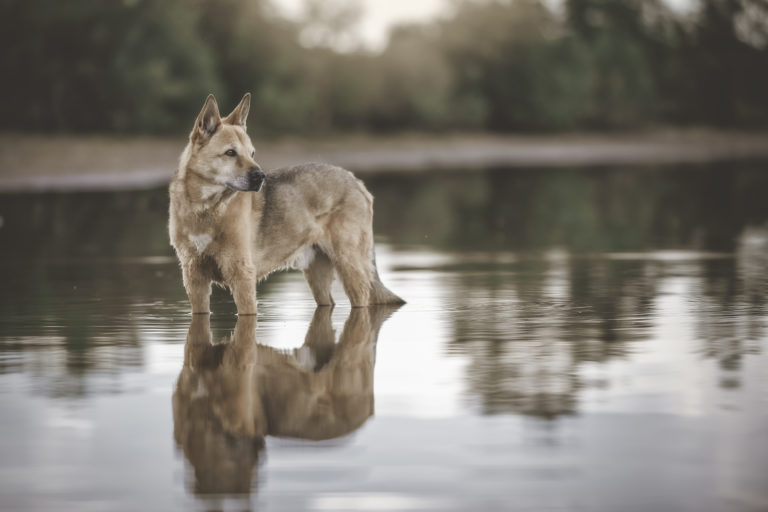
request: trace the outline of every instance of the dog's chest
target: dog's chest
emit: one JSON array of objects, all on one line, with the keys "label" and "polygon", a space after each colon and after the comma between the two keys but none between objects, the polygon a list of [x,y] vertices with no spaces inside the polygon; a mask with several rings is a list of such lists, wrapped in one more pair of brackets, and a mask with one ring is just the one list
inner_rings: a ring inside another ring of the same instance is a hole
[{"label": "dog's chest", "polygon": [[221,244],[224,232],[217,218],[210,215],[198,216],[200,217],[183,218],[176,224],[178,228],[175,235],[175,242],[177,246],[183,246],[183,251],[188,257],[211,256],[217,251]]},{"label": "dog's chest", "polygon": [[191,245],[192,251],[201,256],[210,245],[213,240],[213,238],[210,234],[206,233],[201,233],[197,234],[188,234],[188,240]]}]

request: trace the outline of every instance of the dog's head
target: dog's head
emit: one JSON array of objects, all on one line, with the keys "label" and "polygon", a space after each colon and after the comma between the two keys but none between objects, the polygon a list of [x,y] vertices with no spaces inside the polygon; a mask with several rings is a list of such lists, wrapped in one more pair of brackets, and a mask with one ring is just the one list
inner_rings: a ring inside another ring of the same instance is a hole
[{"label": "dog's head", "polygon": [[246,93],[235,109],[226,118],[221,118],[216,100],[212,94],[208,96],[191,132],[187,167],[200,177],[214,185],[240,191],[259,191],[264,183],[265,175],[254,159],[255,153],[252,143],[246,132],[246,121],[250,106],[250,94]]}]

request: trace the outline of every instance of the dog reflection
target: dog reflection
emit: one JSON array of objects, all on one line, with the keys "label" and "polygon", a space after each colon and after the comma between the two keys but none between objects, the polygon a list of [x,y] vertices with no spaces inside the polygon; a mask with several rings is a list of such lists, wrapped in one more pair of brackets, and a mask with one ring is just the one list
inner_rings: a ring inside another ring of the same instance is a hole
[{"label": "dog reflection", "polygon": [[202,494],[249,493],[265,435],[321,440],[343,436],[360,427],[374,412],[373,377],[376,341],[381,324],[392,311],[392,307],[353,308],[337,344],[331,322],[332,307],[321,307],[316,310],[302,347],[289,351],[282,351],[256,343],[256,316],[239,316],[233,335],[217,344],[212,344],[209,315],[195,315],[190,326],[185,348],[184,365],[179,376],[173,399],[174,436],[195,472],[194,492]]}]

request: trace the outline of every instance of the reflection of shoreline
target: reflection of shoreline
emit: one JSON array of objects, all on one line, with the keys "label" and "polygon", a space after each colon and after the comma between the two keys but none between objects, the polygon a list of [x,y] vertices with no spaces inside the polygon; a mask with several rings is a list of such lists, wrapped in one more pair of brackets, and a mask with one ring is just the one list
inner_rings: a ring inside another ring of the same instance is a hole
[{"label": "reflection of shoreline", "polygon": [[317,308],[302,347],[289,351],[280,351],[256,342],[256,317],[239,317],[233,335],[217,344],[212,343],[209,315],[193,316],[186,343],[184,362],[173,397],[174,438],[194,470],[194,489],[196,493],[248,493],[252,486],[254,472],[267,435],[317,440],[330,439],[347,435],[359,428],[374,413],[373,372],[378,331],[393,308],[353,308],[337,343],[331,321],[332,307]]},{"label": "reflection of shoreline", "polygon": [[[554,166],[703,163],[740,159],[768,159],[768,133],[756,133],[672,130],[668,131],[631,134],[536,136],[521,136],[474,134],[440,136],[428,135],[406,135],[393,137],[343,136],[333,139],[291,139],[256,141],[262,166],[270,168],[310,161],[326,161],[352,169],[357,173],[405,170],[457,169],[495,166]],[[167,184],[175,168],[183,137],[154,138],[91,136],[56,136],[0,134],[0,192],[56,190],[60,191],[141,189]]]},{"label": "reflection of shoreline", "polygon": [[[768,187],[768,175],[759,163],[742,162],[734,165],[704,166],[590,168],[580,167],[540,170],[506,168],[440,173],[405,173],[364,177],[376,200],[375,232],[394,245],[479,252],[486,254],[503,252],[519,255],[557,249],[582,256],[610,254],[614,259],[646,258],[649,250],[662,259],[689,258],[692,250],[700,257],[718,257],[735,252],[737,235],[745,228],[768,218],[768,208],[760,192]],[[168,254],[167,228],[168,194],[164,188],[135,192],[111,192],[88,194],[87,199],[80,194],[11,194],[2,196],[0,243],[5,250],[2,257],[26,262],[51,258],[136,257]]]}]

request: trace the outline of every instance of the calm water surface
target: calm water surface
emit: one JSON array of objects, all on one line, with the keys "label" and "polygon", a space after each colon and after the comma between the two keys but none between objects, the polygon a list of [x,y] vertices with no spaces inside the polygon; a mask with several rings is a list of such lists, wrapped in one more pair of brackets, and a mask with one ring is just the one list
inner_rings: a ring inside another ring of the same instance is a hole
[{"label": "calm water surface", "polygon": [[234,317],[235,306],[226,292],[215,292],[211,317],[190,317],[178,267],[167,243],[165,191],[0,196],[0,509],[5,510],[354,510],[753,511],[768,510],[768,173],[762,164],[735,164],[721,167],[495,170],[435,174],[393,174],[365,179],[376,198],[377,257],[384,282],[409,302],[403,308],[351,310],[340,288],[336,288],[337,307],[316,309],[300,273],[276,274],[260,286],[259,320]]}]

